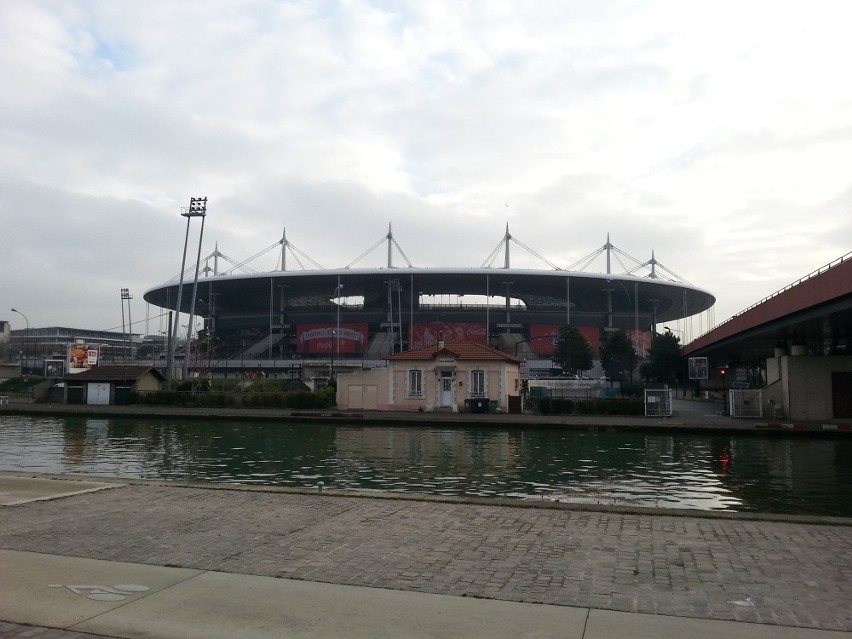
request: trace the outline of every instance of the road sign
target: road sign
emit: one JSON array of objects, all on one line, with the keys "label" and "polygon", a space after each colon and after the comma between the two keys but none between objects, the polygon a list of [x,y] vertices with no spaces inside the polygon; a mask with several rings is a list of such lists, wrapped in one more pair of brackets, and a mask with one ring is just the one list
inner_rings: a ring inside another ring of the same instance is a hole
[{"label": "road sign", "polygon": [[709,374],[708,357],[690,357],[688,360],[688,365],[689,379],[696,380],[705,380],[709,378]]}]

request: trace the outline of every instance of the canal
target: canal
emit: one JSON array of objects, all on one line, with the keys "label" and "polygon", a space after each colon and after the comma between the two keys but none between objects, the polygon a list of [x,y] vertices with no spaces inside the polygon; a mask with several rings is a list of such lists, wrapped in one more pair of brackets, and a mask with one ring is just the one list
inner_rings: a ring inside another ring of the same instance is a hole
[{"label": "canal", "polygon": [[184,421],[171,419],[0,416],[0,470],[184,481],[303,487],[315,487],[321,482],[326,488],[476,497],[551,500],[574,503],[852,517],[852,438],[813,435],[702,433],[680,433],[616,429],[388,426],[226,421]]}]

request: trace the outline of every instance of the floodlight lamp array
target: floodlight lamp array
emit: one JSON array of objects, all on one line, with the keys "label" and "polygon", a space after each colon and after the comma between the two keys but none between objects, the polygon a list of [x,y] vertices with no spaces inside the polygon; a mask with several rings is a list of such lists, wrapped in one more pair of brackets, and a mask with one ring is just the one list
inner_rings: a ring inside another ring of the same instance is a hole
[{"label": "floodlight lamp array", "polygon": [[207,197],[200,198],[192,197],[188,208],[180,215],[187,217],[206,217]]}]

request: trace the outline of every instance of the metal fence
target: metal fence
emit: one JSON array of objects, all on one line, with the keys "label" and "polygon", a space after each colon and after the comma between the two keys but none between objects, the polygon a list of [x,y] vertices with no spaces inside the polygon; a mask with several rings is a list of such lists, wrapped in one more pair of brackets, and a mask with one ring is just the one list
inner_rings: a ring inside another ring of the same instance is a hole
[{"label": "metal fence", "polygon": [[645,408],[645,416],[660,417],[670,417],[672,414],[672,390],[667,388],[665,389],[646,389],[644,402]]},{"label": "metal fence", "polygon": [[730,389],[729,394],[730,417],[735,418],[758,418],[762,417],[762,390],[758,389]]},{"label": "metal fence", "polygon": [[592,399],[598,396],[603,385],[598,382],[590,380],[569,380],[531,380],[529,385],[530,397],[537,397],[566,398],[575,399]]}]

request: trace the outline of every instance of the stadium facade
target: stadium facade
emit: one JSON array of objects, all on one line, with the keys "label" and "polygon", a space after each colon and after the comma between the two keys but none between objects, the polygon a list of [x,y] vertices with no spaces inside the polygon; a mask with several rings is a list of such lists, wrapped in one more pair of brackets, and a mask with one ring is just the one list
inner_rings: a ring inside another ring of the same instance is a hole
[{"label": "stadium facade", "polygon": [[511,268],[508,247],[513,238],[506,229],[503,267],[443,268],[392,267],[393,234],[388,231],[388,268],[358,268],[286,270],[287,236],[273,246],[281,246],[281,271],[220,274],[209,268],[198,282],[195,297],[187,292],[194,284],[185,277],[148,290],[143,299],[152,304],[175,312],[180,298],[180,312],[203,318],[204,326],[198,336],[199,342],[215,345],[215,360],[336,360],[342,365],[351,360],[380,360],[390,354],[436,342],[440,337],[486,344],[527,359],[549,359],[559,327],[568,324],[576,325],[594,348],[609,330],[625,330],[639,351],[646,349],[657,326],[706,311],[716,302],[713,294],[674,278],[654,260],[637,265],[649,269],[648,275],[610,273],[610,254],[617,249],[608,242],[598,252],[606,252],[607,272],[595,274],[576,270]]}]

